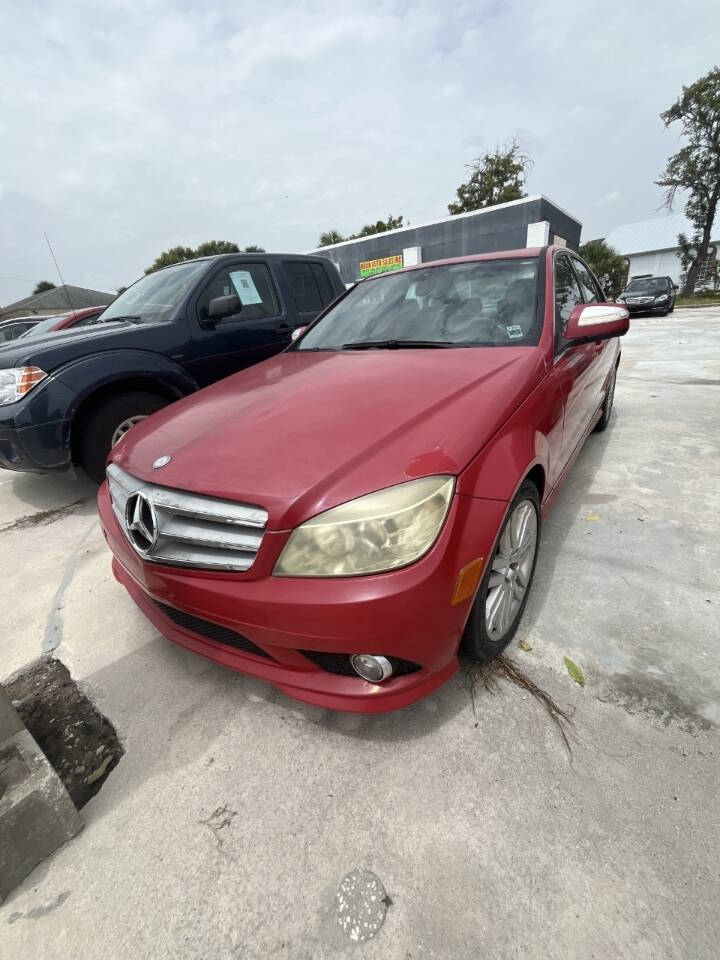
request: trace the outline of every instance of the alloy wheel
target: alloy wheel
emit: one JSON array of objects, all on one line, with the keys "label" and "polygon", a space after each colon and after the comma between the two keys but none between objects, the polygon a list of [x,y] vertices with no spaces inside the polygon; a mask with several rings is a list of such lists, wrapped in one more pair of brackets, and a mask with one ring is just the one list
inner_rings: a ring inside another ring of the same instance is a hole
[{"label": "alloy wheel", "polygon": [[111,443],[111,447],[114,447],[125,435],[133,426],[146,418],[146,415],[137,415],[126,419],[117,427],[112,436]]},{"label": "alloy wheel", "polygon": [[489,638],[494,641],[502,639],[512,626],[525,597],[531,579],[537,546],[538,520],[535,505],[529,500],[522,500],[516,506],[507,521],[500,537],[492,564],[485,606],[486,630]]}]

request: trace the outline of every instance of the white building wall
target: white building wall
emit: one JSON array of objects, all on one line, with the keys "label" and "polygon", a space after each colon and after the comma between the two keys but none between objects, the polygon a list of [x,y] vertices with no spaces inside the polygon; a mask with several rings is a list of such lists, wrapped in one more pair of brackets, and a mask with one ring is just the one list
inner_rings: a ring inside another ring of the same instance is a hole
[{"label": "white building wall", "polygon": [[679,284],[680,280],[681,266],[677,249],[635,254],[629,256],[630,264],[629,279],[640,275],[669,276],[675,284]]}]

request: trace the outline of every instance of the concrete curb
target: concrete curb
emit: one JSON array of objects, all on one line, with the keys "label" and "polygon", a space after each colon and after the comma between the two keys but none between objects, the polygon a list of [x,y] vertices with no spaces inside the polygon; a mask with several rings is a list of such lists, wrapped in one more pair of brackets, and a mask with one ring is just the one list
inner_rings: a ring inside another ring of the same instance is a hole
[{"label": "concrete curb", "polygon": [[83,822],[57,774],[23,723],[4,688],[0,685],[0,902],[44,859],[81,830]]}]

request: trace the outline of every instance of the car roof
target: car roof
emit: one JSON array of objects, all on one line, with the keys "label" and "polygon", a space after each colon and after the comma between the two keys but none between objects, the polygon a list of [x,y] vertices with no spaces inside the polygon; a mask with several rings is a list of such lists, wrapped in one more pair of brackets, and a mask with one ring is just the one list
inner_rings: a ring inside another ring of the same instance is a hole
[{"label": "car roof", "polygon": [[104,311],[108,305],[98,305],[90,307],[75,309],[66,313],[67,314],[60,315],[64,318],[72,317],[74,319],[81,319],[90,314],[100,311]]},{"label": "car roof", "polygon": [[240,257],[244,260],[255,261],[298,260],[312,262],[329,262],[329,258],[318,254],[286,253],[262,253],[258,252],[246,253],[239,251],[234,253],[227,253],[194,258],[165,266],[153,272],[159,272],[185,264],[201,262],[214,263],[226,261],[233,261]]},{"label": "car roof", "polygon": [[28,316],[7,318],[3,320],[0,320],[0,327],[15,323],[32,322],[38,322],[43,319],[45,319],[45,317],[33,315]]}]

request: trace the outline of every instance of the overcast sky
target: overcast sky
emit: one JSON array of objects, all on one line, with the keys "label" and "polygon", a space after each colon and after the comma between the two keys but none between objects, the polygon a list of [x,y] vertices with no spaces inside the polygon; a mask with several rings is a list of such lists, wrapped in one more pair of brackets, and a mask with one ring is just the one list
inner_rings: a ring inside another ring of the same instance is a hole
[{"label": "overcast sky", "polygon": [[311,249],[325,228],[349,232],[392,212],[417,223],[443,216],[469,161],[484,149],[516,136],[536,161],[527,191],[545,194],[582,221],[584,240],[608,233],[617,224],[654,216],[663,198],[653,182],[677,144],[676,133],[664,131],[657,114],[720,58],[717,0],[696,0],[690,8],[675,0],[629,0],[421,2],[195,2],[191,0],[72,0],[24,3],[0,0],[0,304],[26,296],[38,279],[58,281],[42,233],[48,232],[66,281],[105,290],[130,283],[166,247],[218,238],[290,252]]}]

